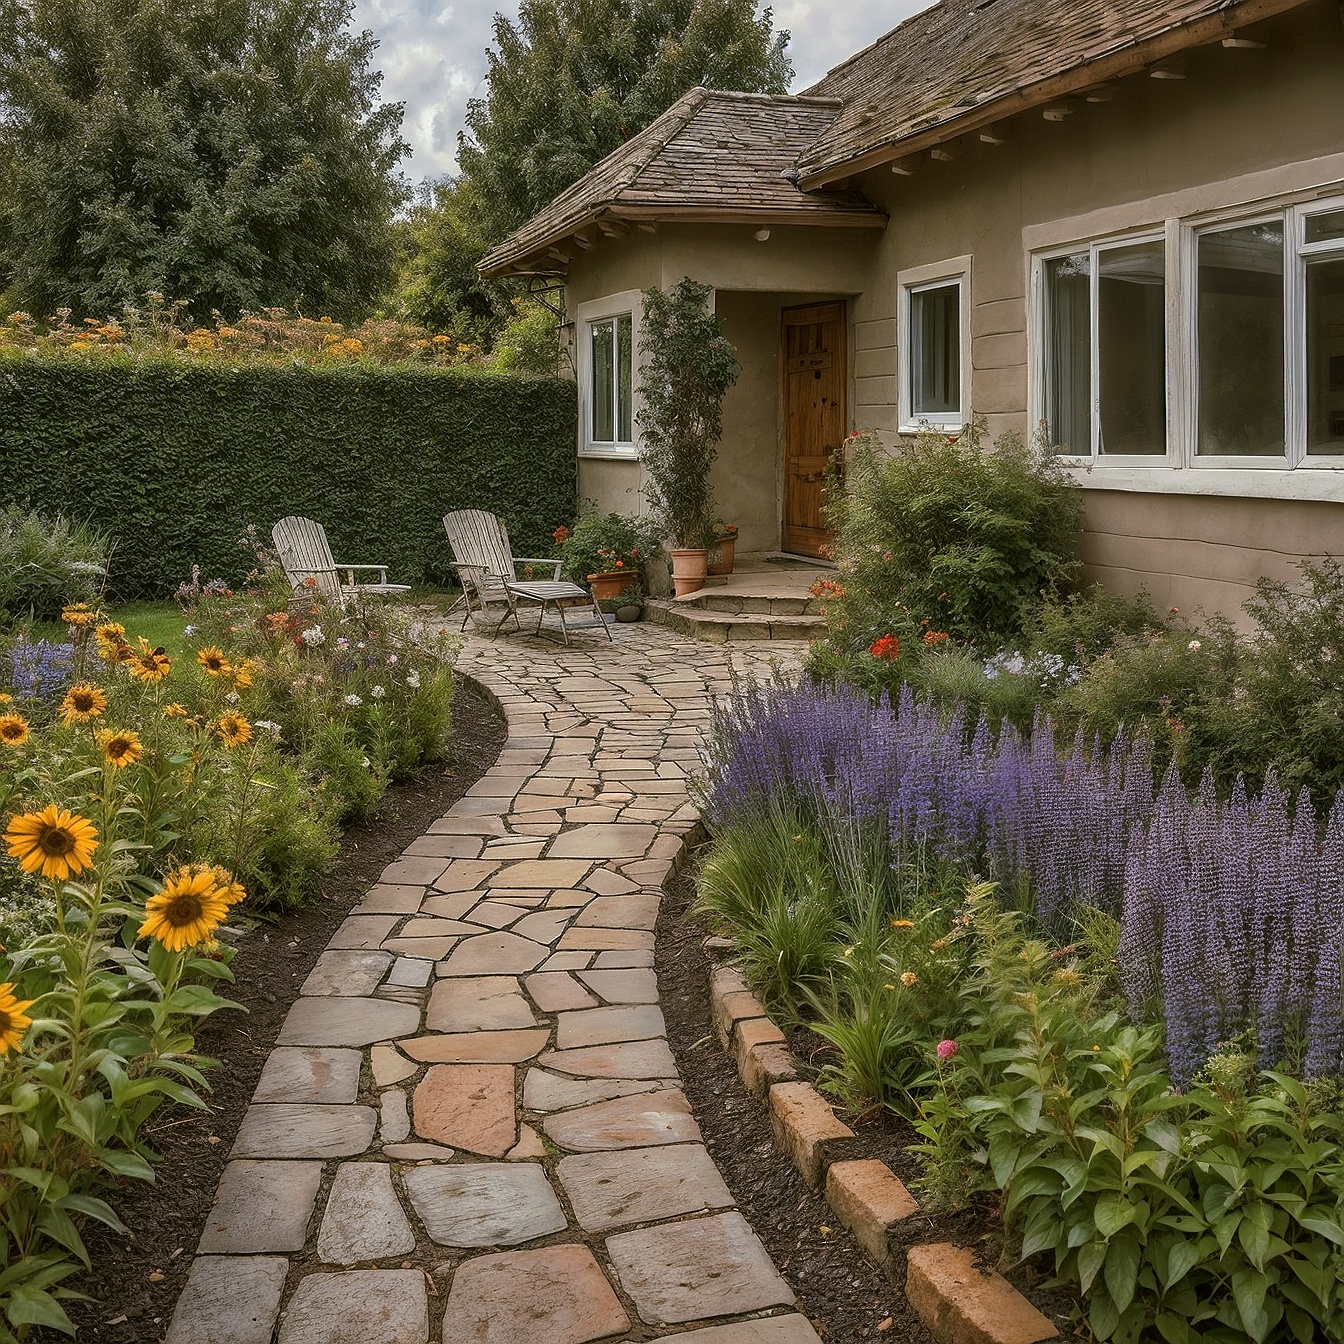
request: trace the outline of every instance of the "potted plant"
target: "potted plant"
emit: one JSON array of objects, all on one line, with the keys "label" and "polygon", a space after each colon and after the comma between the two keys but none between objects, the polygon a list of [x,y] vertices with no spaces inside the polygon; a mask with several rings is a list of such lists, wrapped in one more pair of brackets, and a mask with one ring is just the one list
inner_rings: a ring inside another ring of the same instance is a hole
[{"label": "potted plant", "polygon": [[574,581],[588,584],[595,600],[600,603],[618,598],[630,590],[637,601],[642,593],[644,564],[659,549],[648,525],[637,519],[613,512],[604,514],[592,509],[581,516],[572,529],[567,529],[561,544],[561,557],[564,575]]},{"label": "potted plant", "polygon": [[735,548],[738,531],[738,525],[718,523],[714,547],[711,552],[707,573],[711,575],[728,575],[732,573],[735,561]]},{"label": "potted plant", "polygon": [[722,333],[717,317],[709,306],[713,288],[687,277],[665,292],[657,287],[644,291],[641,339],[640,399],[641,461],[647,476],[646,494],[655,517],[671,543],[674,588],[679,597],[703,586],[708,547],[716,536],[709,477],[722,429],[722,401],[740,371],[734,348]]}]

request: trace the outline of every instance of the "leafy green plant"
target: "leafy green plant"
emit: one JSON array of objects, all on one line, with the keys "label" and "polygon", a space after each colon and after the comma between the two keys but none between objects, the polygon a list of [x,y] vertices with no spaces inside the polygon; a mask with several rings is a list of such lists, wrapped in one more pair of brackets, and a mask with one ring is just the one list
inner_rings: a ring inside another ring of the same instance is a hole
[{"label": "leafy green plant", "polygon": [[648,479],[646,491],[652,511],[676,546],[695,549],[711,546],[717,536],[709,478],[722,428],[722,401],[741,371],[734,348],[722,333],[719,321],[709,305],[713,287],[685,277],[668,291],[655,288],[644,290],[638,423],[641,431],[641,462]]},{"label": "leafy green plant", "polygon": [[582,585],[590,573],[603,573],[618,569],[631,570],[643,574],[643,566],[660,551],[659,543],[650,522],[614,512],[600,513],[594,505],[582,513],[559,547],[564,576]]},{"label": "leafy green plant", "polygon": [[0,625],[21,617],[39,621],[54,621],[66,604],[96,601],[105,582],[112,544],[108,535],[100,529],[59,516],[49,517],[15,504],[0,510]]}]

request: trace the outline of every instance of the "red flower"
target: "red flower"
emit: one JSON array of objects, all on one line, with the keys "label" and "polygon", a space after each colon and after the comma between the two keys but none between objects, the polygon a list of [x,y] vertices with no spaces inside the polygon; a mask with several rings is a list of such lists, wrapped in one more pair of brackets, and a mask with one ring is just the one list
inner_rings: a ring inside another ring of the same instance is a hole
[{"label": "red flower", "polygon": [[898,637],[892,633],[879,637],[870,647],[869,651],[872,656],[883,661],[894,662],[900,658],[900,645]]},{"label": "red flower", "polygon": [[562,544],[569,539],[570,534],[570,530],[567,526],[562,524],[553,530],[553,539],[558,544]]}]

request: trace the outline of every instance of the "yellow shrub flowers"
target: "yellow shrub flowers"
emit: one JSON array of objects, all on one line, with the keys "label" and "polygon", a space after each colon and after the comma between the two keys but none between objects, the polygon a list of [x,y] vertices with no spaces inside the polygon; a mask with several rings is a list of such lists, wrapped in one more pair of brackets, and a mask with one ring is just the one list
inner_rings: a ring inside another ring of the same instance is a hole
[{"label": "yellow shrub flowers", "polygon": [[20,1001],[14,994],[14,984],[0,982],[0,1055],[20,1050],[24,1034],[31,1023],[31,1019],[24,1011],[31,1006],[34,1000]]},{"label": "yellow shrub flowers", "polygon": [[67,726],[88,721],[101,715],[106,711],[108,704],[107,696],[101,688],[91,683],[81,682],[70,687],[62,701],[59,712],[63,721]]},{"label": "yellow shrub flowers", "polygon": [[160,892],[145,902],[146,917],[138,932],[141,937],[155,937],[167,950],[175,952],[208,941],[226,916],[228,905],[219,881],[221,871],[211,867],[193,866],[169,874]]},{"label": "yellow shrub flowers", "polygon": [[86,627],[102,620],[102,613],[90,607],[87,603],[81,602],[65,606],[61,613],[61,618],[64,623],[76,629]]},{"label": "yellow shrub flowers", "polygon": [[17,860],[24,871],[59,882],[83,872],[90,864],[98,842],[98,831],[88,819],[52,804],[39,812],[18,815],[11,822],[5,834],[8,853]]},{"label": "yellow shrub flowers", "polygon": [[129,650],[130,655],[126,660],[131,675],[138,679],[152,683],[162,682],[168,675],[171,667],[171,662],[162,647],[152,647],[144,637],[138,637],[139,650]]},{"label": "yellow shrub flowers", "polygon": [[107,763],[117,769],[123,768],[140,760],[143,755],[143,745],[137,733],[128,729],[112,730],[101,730],[96,737]]},{"label": "yellow shrub flowers", "polygon": [[28,740],[30,733],[28,722],[19,714],[13,712],[0,715],[0,742],[7,746],[14,747],[21,746]]}]

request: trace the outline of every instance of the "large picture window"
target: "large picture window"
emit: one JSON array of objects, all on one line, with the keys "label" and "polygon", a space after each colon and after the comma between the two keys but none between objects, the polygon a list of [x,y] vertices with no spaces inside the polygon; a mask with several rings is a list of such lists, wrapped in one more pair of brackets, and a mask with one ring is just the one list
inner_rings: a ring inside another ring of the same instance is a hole
[{"label": "large picture window", "polygon": [[1171,221],[1160,236],[1107,239],[1034,259],[1033,386],[1037,412],[1058,452],[1095,461],[1139,465],[1278,467],[1325,466],[1344,457],[1344,203],[1314,201],[1251,217]]},{"label": "large picture window", "polygon": [[960,258],[938,265],[901,273],[898,318],[898,343],[901,349],[900,406],[902,431],[914,431],[924,427],[960,431],[970,418],[969,377],[970,287],[969,258]]}]

